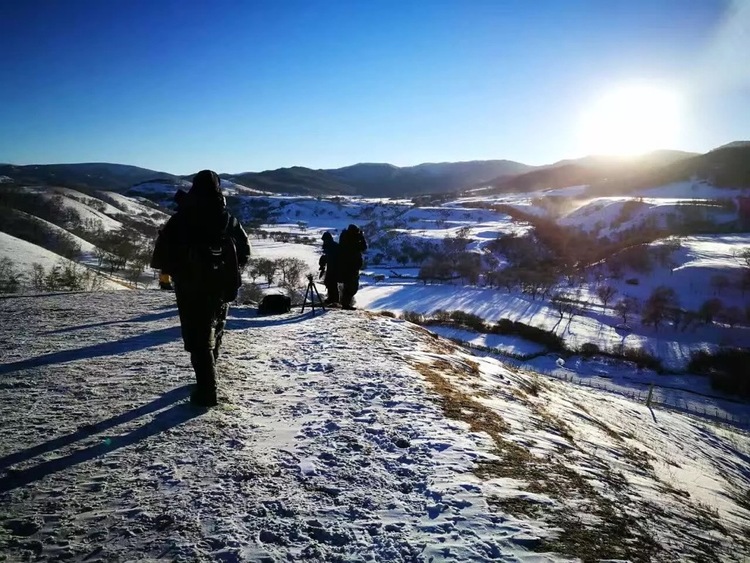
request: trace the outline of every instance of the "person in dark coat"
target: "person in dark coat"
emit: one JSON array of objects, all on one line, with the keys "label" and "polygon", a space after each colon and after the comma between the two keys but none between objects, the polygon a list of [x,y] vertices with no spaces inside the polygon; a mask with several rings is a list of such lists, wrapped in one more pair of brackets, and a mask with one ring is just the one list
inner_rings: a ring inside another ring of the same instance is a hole
[{"label": "person in dark coat", "polygon": [[339,301],[339,290],[338,286],[339,280],[339,245],[333,238],[330,232],[326,231],[322,236],[323,243],[322,247],[323,253],[319,260],[319,264],[321,275],[324,276],[324,284],[327,290],[327,296],[325,300],[325,304],[337,304]]},{"label": "person in dark coat", "polygon": [[224,300],[221,288],[207,287],[205,280],[198,277],[194,263],[197,259],[194,249],[213,244],[228,234],[234,244],[240,271],[244,268],[250,258],[250,246],[247,235],[237,219],[227,211],[225,199],[221,191],[219,178],[214,171],[204,170],[195,175],[189,192],[178,191],[175,197],[178,209],[159,233],[150,266],[171,276],[173,283],[178,307],[185,350],[189,352],[196,379],[196,386],[190,401],[197,406],[213,406],[217,404],[215,363],[218,357],[228,311],[228,304]]},{"label": "person in dark coat", "polygon": [[363,263],[362,253],[368,248],[363,234],[359,228],[354,224],[350,224],[346,230],[342,231],[339,241],[339,269],[340,279],[342,283],[341,302],[342,308],[347,309],[354,309],[352,301],[359,288],[359,273]]}]

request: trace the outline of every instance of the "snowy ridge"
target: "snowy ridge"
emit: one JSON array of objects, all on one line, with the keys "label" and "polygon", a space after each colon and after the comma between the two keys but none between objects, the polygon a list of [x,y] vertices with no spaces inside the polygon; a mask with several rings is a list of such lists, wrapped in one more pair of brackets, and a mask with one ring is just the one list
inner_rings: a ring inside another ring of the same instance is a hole
[{"label": "snowy ridge", "polygon": [[[13,558],[36,557],[115,561],[142,558],[193,561],[543,561],[603,559],[670,561],[699,560],[741,561],[748,550],[750,440],[749,436],[602,393],[542,380],[491,359],[475,357],[411,324],[359,311],[259,317],[245,307],[232,309],[218,374],[225,406],[204,413],[184,404],[192,374],[182,346],[172,294],[151,291],[125,292],[17,297],[0,300],[0,331],[9,344],[0,362],[0,505],[0,548]],[[25,322],[28,339],[6,338],[19,322]]]},{"label": "snowy ridge", "polygon": [[116,192],[107,191],[99,192],[118,206],[114,210],[115,215],[124,213],[137,216],[155,225],[161,226],[169,218],[168,214],[143,204],[133,198],[125,196]]},{"label": "snowy ridge", "polygon": [[105,210],[111,213],[120,214],[120,210],[97,199],[80,193],[74,190],[64,189],[57,189],[51,192],[45,191],[43,196],[48,199],[58,195],[62,197],[62,203],[63,207],[74,210],[80,217],[83,222],[90,222],[90,224],[98,224],[106,231],[115,231],[122,228],[122,223],[107,215],[104,211],[100,211],[89,206],[86,202],[96,201],[103,205]]}]

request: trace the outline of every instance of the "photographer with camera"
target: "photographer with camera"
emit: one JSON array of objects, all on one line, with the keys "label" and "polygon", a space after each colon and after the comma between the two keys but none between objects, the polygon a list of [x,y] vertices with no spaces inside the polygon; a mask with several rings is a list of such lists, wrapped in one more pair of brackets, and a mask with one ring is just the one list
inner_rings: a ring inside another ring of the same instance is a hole
[{"label": "photographer with camera", "polygon": [[323,254],[319,260],[319,277],[324,280],[324,284],[327,291],[327,297],[324,303],[330,305],[339,303],[339,291],[338,284],[340,275],[339,268],[339,245],[333,238],[330,232],[326,231],[322,236],[323,244]]},{"label": "photographer with camera", "polygon": [[367,243],[361,230],[355,224],[351,224],[340,234],[337,259],[338,269],[338,279],[342,282],[343,288],[340,302],[343,309],[355,309],[353,302],[354,295],[358,292],[360,271],[363,265],[362,253],[367,250]]}]

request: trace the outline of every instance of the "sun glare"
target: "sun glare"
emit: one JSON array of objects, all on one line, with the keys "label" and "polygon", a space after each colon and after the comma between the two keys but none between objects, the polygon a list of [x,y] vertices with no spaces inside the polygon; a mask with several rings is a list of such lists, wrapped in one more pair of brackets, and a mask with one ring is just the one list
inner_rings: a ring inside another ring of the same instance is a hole
[{"label": "sun glare", "polygon": [[631,85],[618,88],[607,93],[584,110],[581,129],[581,140],[584,151],[590,154],[633,155],[661,148],[675,148],[680,124],[681,103],[677,95],[667,90],[646,85]]}]

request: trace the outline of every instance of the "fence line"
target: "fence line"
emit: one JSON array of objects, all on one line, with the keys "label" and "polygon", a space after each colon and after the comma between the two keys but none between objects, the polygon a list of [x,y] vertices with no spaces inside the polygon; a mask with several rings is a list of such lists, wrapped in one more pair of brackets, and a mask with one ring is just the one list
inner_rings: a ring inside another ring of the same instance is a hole
[{"label": "fence line", "polygon": [[[683,399],[678,398],[672,399],[661,396],[652,396],[649,402],[650,406],[658,406],[665,409],[683,413],[689,413],[703,418],[728,424],[745,429],[750,428],[750,416],[738,416],[718,408],[705,405],[701,407],[693,406]],[[649,390],[629,390],[605,384],[598,381],[578,376],[573,373],[568,374],[542,368],[534,367],[532,371],[546,376],[576,384],[621,395],[638,402],[646,403],[649,394]],[[503,361],[521,369],[527,369],[522,362],[542,354],[524,356],[505,353],[495,348],[469,343],[456,338],[449,338],[454,342],[467,348],[503,357]],[[652,384],[655,390],[666,389],[721,400],[725,399],[671,386],[661,386],[657,384]]]}]

